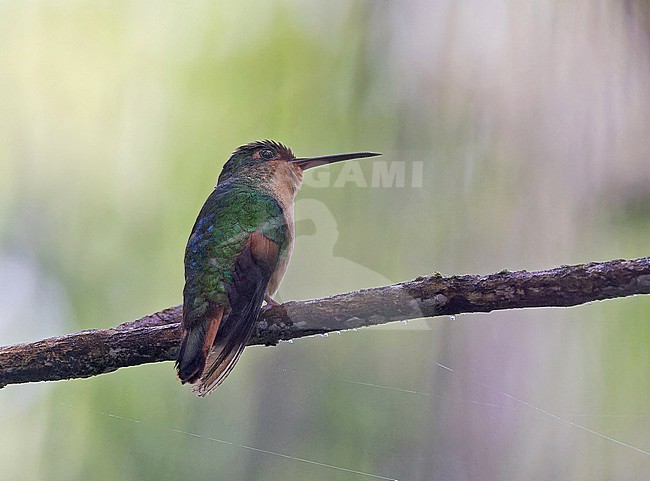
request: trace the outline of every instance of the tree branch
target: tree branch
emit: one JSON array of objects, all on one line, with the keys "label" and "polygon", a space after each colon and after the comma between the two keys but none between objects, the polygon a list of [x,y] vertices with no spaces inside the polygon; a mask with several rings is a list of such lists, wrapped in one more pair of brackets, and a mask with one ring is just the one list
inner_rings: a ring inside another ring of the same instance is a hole
[{"label": "tree branch", "polygon": [[[416,318],[531,307],[572,306],[592,301],[650,293],[650,257],[633,260],[623,260],[562,267],[543,271],[505,271],[485,276],[470,275],[446,277],[437,274],[418,278],[412,281],[337,295],[321,299],[286,303],[263,312],[260,316],[249,344],[275,345],[278,341],[331,332]],[[175,359],[180,336],[181,305],[105,330],[89,330],[26,344],[0,347],[0,388],[8,384],[88,377],[113,371],[123,367]]]}]

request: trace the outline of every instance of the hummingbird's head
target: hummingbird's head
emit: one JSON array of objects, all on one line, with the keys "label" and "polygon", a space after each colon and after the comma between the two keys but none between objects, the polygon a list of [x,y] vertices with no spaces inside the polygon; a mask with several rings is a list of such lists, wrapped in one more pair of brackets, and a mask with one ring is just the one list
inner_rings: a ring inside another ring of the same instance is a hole
[{"label": "hummingbird's head", "polygon": [[244,145],[235,150],[224,166],[218,182],[221,183],[235,177],[243,177],[252,178],[262,181],[280,176],[291,178],[297,189],[302,181],[302,174],[305,169],[346,160],[382,155],[377,153],[367,152],[348,153],[306,158],[296,158],[291,149],[280,143],[270,140],[261,140]]},{"label": "hummingbird's head", "polygon": [[254,142],[241,146],[234,151],[229,159],[224,166],[219,178],[219,183],[234,177],[257,177],[261,178],[277,169],[282,164],[287,164],[295,161],[295,156],[289,148],[277,142],[270,140],[263,140]]}]

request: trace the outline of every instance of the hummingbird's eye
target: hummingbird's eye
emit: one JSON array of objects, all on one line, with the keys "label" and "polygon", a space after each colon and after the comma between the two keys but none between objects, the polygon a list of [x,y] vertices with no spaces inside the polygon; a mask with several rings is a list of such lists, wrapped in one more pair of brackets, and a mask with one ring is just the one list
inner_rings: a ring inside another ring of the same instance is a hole
[{"label": "hummingbird's eye", "polygon": [[260,151],[260,157],[262,157],[264,159],[269,160],[274,158],[275,154],[272,150],[268,149],[263,149],[265,150]]}]

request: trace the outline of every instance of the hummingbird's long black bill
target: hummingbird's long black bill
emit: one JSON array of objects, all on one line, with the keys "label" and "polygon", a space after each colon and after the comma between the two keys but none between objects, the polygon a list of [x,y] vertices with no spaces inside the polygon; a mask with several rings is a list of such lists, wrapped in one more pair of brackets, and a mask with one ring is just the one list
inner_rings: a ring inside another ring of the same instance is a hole
[{"label": "hummingbird's long black bill", "polygon": [[303,170],[314,167],[347,160],[379,156],[382,153],[366,152],[358,152],[354,153],[347,153],[305,158],[295,158],[292,162],[298,165]]}]

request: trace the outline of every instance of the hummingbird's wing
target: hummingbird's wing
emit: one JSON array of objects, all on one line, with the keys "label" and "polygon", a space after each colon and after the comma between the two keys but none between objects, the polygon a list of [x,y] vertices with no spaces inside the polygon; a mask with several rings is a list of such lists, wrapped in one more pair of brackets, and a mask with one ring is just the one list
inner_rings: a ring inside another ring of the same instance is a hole
[{"label": "hummingbird's wing", "polygon": [[229,289],[230,313],[223,321],[212,349],[206,361],[206,368],[198,381],[193,386],[193,391],[201,397],[210,393],[219,386],[231,371],[245,348],[251,335],[270,279],[279,258],[280,245],[266,237],[261,229],[252,233],[243,251],[237,259],[232,283]]},{"label": "hummingbird's wing", "polygon": [[194,389],[200,396],[212,391],[229,373],[249,339],[269,281],[285,249],[287,228],[281,208],[275,199],[266,194],[235,186],[217,186],[206,202],[196,221],[186,249],[184,303],[181,346],[177,363],[178,374],[181,381],[195,384]]}]

